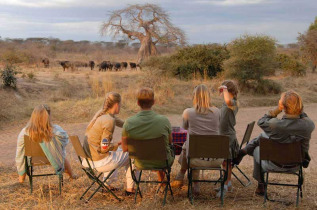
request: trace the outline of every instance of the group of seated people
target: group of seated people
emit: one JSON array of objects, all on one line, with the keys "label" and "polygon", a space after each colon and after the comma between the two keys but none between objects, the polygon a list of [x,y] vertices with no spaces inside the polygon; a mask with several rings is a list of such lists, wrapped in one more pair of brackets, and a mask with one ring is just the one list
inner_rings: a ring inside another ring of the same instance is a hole
[{"label": "group of seated people", "polygon": [[[302,98],[295,92],[290,90],[282,94],[277,107],[266,114],[258,121],[258,125],[264,131],[244,148],[240,150],[235,131],[236,117],[238,110],[238,88],[232,80],[225,80],[219,88],[219,92],[224,101],[220,109],[212,105],[211,93],[206,86],[202,84],[195,87],[193,93],[193,106],[184,110],[183,115],[183,128],[188,131],[187,139],[183,146],[181,154],[178,161],[181,166],[171,187],[181,187],[184,183],[184,178],[187,168],[187,160],[186,153],[190,140],[189,135],[229,135],[230,159],[229,163],[221,159],[194,159],[190,161],[193,166],[213,167],[222,165],[225,169],[228,163],[228,176],[224,188],[224,193],[232,192],[231,174],[232,164],[239,164],[246,154],[254,156],[254,172],[253,177],[258,181],[257,194],[263,195],[264,187],[260,177],[259,148],[259,139],[262,135],[276,142],[287,143],[300,139],[305,156],[306,167],[310,160],[308,152],[311,134],[315,127],[313,122],[303,111]],[[152,108],[155,102],[154,91],[150,88],[141,88],[137,93],[137,103],[140,108],[138,113],[124,121],[115,116],[120,113],[121,103],[121,95],[114,92],[107,93],[103,106],[95,115],[89,123],[85,132],[83,147],[85,152],[90,158],[90,163],[98,172],[103,172],[105,178],[111,170],[124,167],[126,172],[126,186],[125,195],[135,194],[134,185],[131,172],[127,142],[129,138],[143,140],[164,137],[169,165],[172,166],[175,157],[171,148],[172,140],[172,127],[167,117],[157,114]],[[59,126],[52,124],[48,105],[40,105],[35,108],[27,125],[23,128],[18,137],[16,157],[17,168],[20,182],[24,181],[26,174],[24,158],[24,135],[28,135],[32,141],[38,142],[56,172],[66,173],[72,178],[76,178],[66,157],[66,146],[69,142],[67,133]],[[269,161],[262,161],[262,170],[289,171],[298,171],[298,165],[292,168],[274,164]],[[135,160],[134,165],[137,169],[163,167],[167,162]],[[113,137],[115,126],[122,127],[122,139],[114,144]],[[112,185],[117,178],[117,169],[106,182],[111,190],[119,190]],[[193,190],[195,195],[200,193],[199,183],[194,183]],[[162,171],[158,171],[158,180],[162,181],[165,175]],[[192,179],[198,179],[200,171],[195,171]],[[285,115],[280,119],[276,116],[283,111]],[[87,162],[83,160],[83,166],[88,166]],[[220,198],[220,192],[216,195]]]}]

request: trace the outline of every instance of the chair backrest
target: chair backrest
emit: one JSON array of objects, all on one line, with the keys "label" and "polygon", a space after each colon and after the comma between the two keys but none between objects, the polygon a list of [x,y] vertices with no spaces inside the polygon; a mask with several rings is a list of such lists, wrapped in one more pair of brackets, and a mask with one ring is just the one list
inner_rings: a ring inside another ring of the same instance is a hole
[{"label": "chair backrest", "polygon": [[224,135],[190,135],[189,140],[189,144],[188,157],[193,158],[222,158],[226,159],[230,158],[229,147],[229,137]]},{"label": "chair backrest", "polygon": [[71,141],[77,155],[78,156],[85,159],[85,158],[89,158],[88,157],[84,151],[83,147],[82,146],[78,137],[79,136],[70,136],[69,138]]},{"label": "chair backrest", "polygon": [[24,136],[25,156],[32,157],[32,164],[35,165],[43,165],[50,164],[50,162],[48,160],[39,143],[32,141],[29,136],[25,135]]},{"label": "chair backrest", "polygon": [[263,160],[273,161],[282,165],[289,165],[302,163],[301,147],[301,143],[300,141],[289,143],[279,143],[269,139],[261,137],[260,140],[260,159]]},{"label": "chair backrest", "polygon": [[128,138],[127,142],[128,146],[129,157],[132,159],[145,160],[154,160],[163,161],[167,160],[167,156],[166,145],[164,137],[162,135],[162,137],[151,139],[145,139],[139,140],[141,139],[136,139]]},{"label": "chair backrest", "polygon": [[246,130],[244,134],[244,136],[240,145],[240,149],[242,148],[243,144],[248,143],[250,139],[255,123],[255,121],[252,122],[247,125],[247,126]]}]

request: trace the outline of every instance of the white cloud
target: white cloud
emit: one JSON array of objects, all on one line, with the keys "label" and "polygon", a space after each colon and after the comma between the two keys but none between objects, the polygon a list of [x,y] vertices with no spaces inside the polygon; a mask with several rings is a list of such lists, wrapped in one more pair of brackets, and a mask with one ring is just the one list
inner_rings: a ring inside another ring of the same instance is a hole
[{"label": "white cloud", "polygon": [[200,1],[197,1],[197,3],[204,4],[218,5],[225,6],[232,6],[243,5],[258,4],[263,3],[266,1],[264,0],[204,0]]},{"label": "white cloud", "polygon": [[[37,8],[44,7],[62,7],[60,8],[67,7],[93,7],[104,6],[111,7],[120,6],[124,6],[128,4],[144,4],[145,2],[141,0],[119,0],[121,1],[115,0],[63,0],[0,0],[0,5],[14,6],[29,7]],[[147,3],[162,3],[166,1],[155,0],[147,0],[146,4]]]}]

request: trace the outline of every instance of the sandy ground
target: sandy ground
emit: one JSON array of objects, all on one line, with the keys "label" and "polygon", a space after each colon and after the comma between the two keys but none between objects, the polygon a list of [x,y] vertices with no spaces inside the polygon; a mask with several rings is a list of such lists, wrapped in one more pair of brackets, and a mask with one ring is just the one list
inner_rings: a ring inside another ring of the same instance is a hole
[{"label": "sandy ground", "polygon": [[[14,164],[17,137],[22,127],[11,127],[0,130],[0,164],[2,165],[13,166]],[[271,107],[262,107],[258,108],[241,108],[238,113],[237,118],[237,123],[236,128],[238,140],[241,141],[245,130],[248,123],[255,120],[256,121],[266,113]],[[78,135],[82,141],[87,123],[76,123],[74,124],[60,124],[68,133],[70,135]],[[310,146],[310,154],[312,159],[310,167],[306,170],[317,164],[317,131],[315,130],[312,135]],[[308,115],[316,124],[317,120],[317,104],[310,104],[305,107],[305,111]],[[173,126],[180,126],[182,121],[180,115],[168,115],[169,120]],[[120,140],[121,136],[121,128],[115,128],[114,141]],[[256,137],[262,130],[256,125],[254,128],[251,138]],[[252,164],[252,158],[246,158],[241,164]],[[71,144],[68,144],[68,151],[73,151],[71,148]]]}]

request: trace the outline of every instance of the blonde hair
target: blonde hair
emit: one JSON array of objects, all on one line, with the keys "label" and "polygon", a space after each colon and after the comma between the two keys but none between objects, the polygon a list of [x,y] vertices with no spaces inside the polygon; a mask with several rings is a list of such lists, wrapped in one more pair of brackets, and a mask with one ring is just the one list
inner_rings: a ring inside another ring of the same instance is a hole
[{"label": "blonde hair", "polygon": [[116,103],[120,103],[121,101],[121,97],[119,93],[114,92],[110,92],[106,94],[106,95],[102,109],[99,110],[92,119],[87,127],[86,132],[88,132],[94,124],[97,119],[101,116],[107,113],[109,109],[111,109]]},{"label": "blonde hair", "polygon": [[288,91],[282,94],[283,98],[282,103],[284,107],[285,111],[285,113],[293,115],[298,115],[302,113],[303,109],[303,105],[302,101],[301,96],[298,95],[295,91],[291,90]]},{"label": "blonde hair", "polygon": [[31,140],[39,143],[43,141],[50,142],[53,136],[53,130],[50,115],[50,108],[46,105],[40,105],[36,107],[35,107],[33,111],[30,119],[27,125],[26,130],[29,134],[29,136]]},{"label": "blonde hair", "polygon": [[138,103],[142,109],[147,108],[151,108],[153,106],[154,102],[154,93],[153,89],[146,87],[142,87],[144,88],[139,89],[137,93],[137,97]]},{"label": "blonde hair", "polygon": [[211,102],[211,96],[209,91],[206,85],[202,84],[197,86],[196,86],[193,93],[193,105],[197,113],[203,114],[207,114],[210,110]]}]

